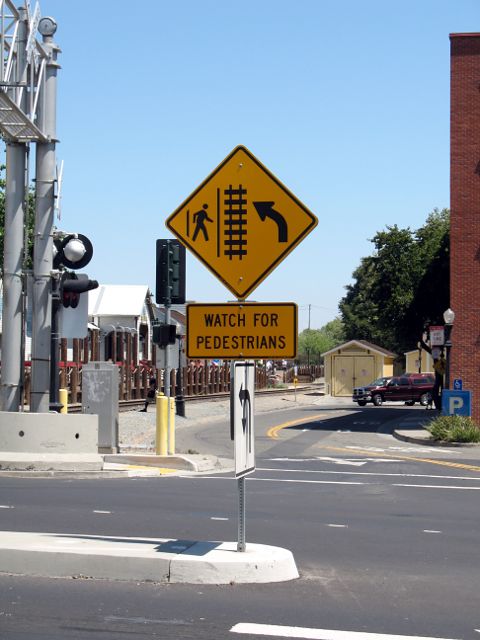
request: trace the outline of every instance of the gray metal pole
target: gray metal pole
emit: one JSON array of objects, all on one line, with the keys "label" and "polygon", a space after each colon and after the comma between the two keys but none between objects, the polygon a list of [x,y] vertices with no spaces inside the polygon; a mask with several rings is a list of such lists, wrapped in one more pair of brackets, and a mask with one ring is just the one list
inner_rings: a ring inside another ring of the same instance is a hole
[{"label": "gray metal pole", "polygon": [[[170,408],[171,384],[171,377],[170,352],[170,345],[168,344],[165,348],[165,360],[164,383],[164,389],[168,404],[167,407],[167,452],[172,455],[176,452],[173,449],[171,439],[171,413]],[[171,317],[170,304],[167,302],[165,306],[165,321],[168,326],[170,323]]]},{"label": "gray metal pole", "polygon": [[[2,360],[0,392],[0,409],[4,411],[17,412],[21,409],[24,359],[24,320],[23,283],[22,274],[24,255],[24,225],[26,209],[26,147],[25,143],[7,142],[6,151],[6,187],[5,210],[4,242],[3,283],[4,288],[3,313]],[[27,26],[25,9],[20,9],[21,19],[18,24],[18,44],[16,53],[15,83],[26,83],[26,54]],[[24,89],[21,107],[25,109],[27,93]],[[10,91],[15,94],[19,89],[13,87]]]},{"label": "gray metal pole", "polygon": [[53,253],[54,186],[56,178],[56,157],[55,153],[56,135],[56,105],[58,64],[56,60],[59,49],[51,36],[43,36],[43,45],[49,56],[47,64],[43,96],[41,102],[41,110],[38,124],[43,133],[50,139],[47,143],[37,143],[36,154],[36,212],[34,245],[32,347],[31,411],[37,413],[48,412],[49,408],[51,329],[51,276]]},{"label": "gray metal pole", "polygon": [[1,406],[3,411],[18,412],[20,407],[22,371],[25,356],[22,352],[23,312],[23,287],[22,276],[24,241],[25,197],[25,171],[26,149],[25,144],[7,143],[6,158],[6,192],[3,278],[4,292],[1,385]]},{"label": "gray metal pole", "polygon": [[[165,396],[169,398],[171,395],[170,382],[171,378],[170,374],[171,372],[171,368],[169,354],[169,350],[170,345],[167,345],[165,349],[165,363],[164,382],[164,386]],[[171,320],[171,314],[170,305],[166,303],[165,308],[165,321],[166,325],[169,325]]]},{"label": "gray metal pole", "polygon": [[246,509],[245,480],[245,476],[238,478],[238,496],[239,500],[238,523],[238,531],[237,552],[246,552]]}]

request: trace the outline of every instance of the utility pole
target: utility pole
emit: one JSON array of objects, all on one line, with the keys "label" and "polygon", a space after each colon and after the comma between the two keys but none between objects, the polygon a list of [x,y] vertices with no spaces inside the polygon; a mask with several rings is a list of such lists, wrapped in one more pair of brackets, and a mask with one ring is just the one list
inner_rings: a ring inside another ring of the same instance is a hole
[{"label": "utility pole", "polygon": [[309,304],[308,307],[308,328],[310,331],[310,326],[311,310],[311,304]]},{"label": "utility pole", "polygon": [[53,265],[53,222],[55,198],[56,166],[56,118],[57,72],[59,66],[57,62],[58,47],[52,39],[56,29],[56,22],[50,18],[43,18],[39,24],[39,30],[43,37],[43,47],[47,55],[44,84],[38,124],[47,141],[37,142],[36,153],[36,210],[34,243],[32,353],[31,411],[37,413],[49,412],[50,380],[51,320],[52,307],[51,298],[51,273]]}]

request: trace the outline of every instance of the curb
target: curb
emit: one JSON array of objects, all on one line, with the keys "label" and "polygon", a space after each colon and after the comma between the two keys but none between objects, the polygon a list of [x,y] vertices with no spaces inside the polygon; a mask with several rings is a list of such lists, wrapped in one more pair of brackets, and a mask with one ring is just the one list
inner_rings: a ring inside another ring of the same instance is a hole
[{"label": "curb", "polygon": [[48,478],[53,477],[86,479],[107,478],[119,478],[145,476],[160,476],[177,472],[194,473],[207,473],[227,471],[231,470],[231,465],[226,465],[216,456],[204,454],[158,456],[154,454],[104,454],[100,455],[46,454],[35,454],[9,453],[2,452],[0,456],[0,477],[27,477]]},{"label": "curb", "polygon": [[439,447],[464,447],[468,448],[480,446],[479,443],[444,442],[435,440],[429,435],[423,435],[422,431],[428,434],[425,430],[418,430],[418,435],[411,435],[407,432],[394,430],[393,435],[399,440],[413,443]]},{"label": "curb", "polygon": [[287,549],[259,544],[248,543],[245,552],[237,552],[235,542],[195,541],[153,538],[138,538],[50,533],[0,531],[0,564],[2,573],[50,577],[78,577],[143,582],[148,581],[162,583],[207,584],[260,583],[281,582],[297,579],[299,575],[292,553]]},{"label": "curb", "polygon": [[221,466],[216,456],[210,455],[194,454],[188,455],[180,454],[163,456],[152,454],[128,454],[104,454],[104,464],[138,465],[142,466],[155,467],[196,472],[201,472],[210,471],[217,469]]}]

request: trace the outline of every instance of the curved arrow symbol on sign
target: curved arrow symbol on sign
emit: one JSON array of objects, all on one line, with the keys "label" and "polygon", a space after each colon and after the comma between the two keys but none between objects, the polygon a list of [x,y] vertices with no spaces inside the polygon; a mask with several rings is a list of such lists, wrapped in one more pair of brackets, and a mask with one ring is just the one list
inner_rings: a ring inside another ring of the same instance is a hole
[{"label": "curved arrow symbol on sign", "polygon": [[288,241],[288,227],[285,219],[280,213],[273,209],[274,201],[266,201],[264,202],[253,202],[256,209],[261,220],[264,221],[267,217],[273,220],[278,225],[278,242],[284,243]]},{"label": "curved arrow symbol on sign", "polygon": [[249,452],[251,452],[251,403],[250,394],[248,389],[243,389],[243,385],[242,383],[239,394],[239,399],[242,406],[243,412],[242,421],[241,419],[243,432],[247,439],[247,447]]}]

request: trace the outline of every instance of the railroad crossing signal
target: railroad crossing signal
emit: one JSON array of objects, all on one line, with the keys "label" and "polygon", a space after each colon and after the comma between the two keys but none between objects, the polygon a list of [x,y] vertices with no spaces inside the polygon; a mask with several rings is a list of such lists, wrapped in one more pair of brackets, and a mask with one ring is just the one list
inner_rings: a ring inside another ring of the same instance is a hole
[{"label": "railroad crossing signal", "polygon": [[245,299],[266,277],[306,236],[318,223],[317,219],[246,147],[238,146],[222,162],[167,220],[166,224],[170,231],[210,269],[237,298]]}]

